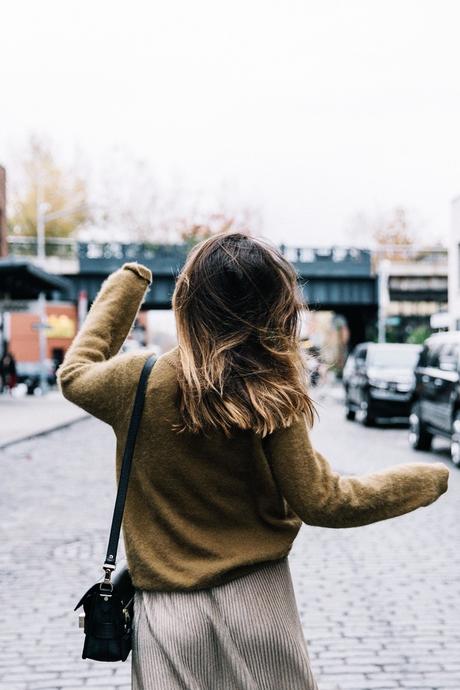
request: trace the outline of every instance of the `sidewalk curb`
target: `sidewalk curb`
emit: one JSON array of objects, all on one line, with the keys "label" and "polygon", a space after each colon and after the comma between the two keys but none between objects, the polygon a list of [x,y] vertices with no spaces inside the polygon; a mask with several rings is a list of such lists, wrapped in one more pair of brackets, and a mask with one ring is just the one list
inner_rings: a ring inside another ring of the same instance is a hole
[{"label": "sidewalk curb", "polygon": [[0,442],[0,451],[8,447],[24,441],[30,440],[36,437],[43,436],[47,434],[67,427],[79,422],[87,419],[92,416],[89,414],[84,414],[77,417],[57,424],[35,432],[4,442]]}]

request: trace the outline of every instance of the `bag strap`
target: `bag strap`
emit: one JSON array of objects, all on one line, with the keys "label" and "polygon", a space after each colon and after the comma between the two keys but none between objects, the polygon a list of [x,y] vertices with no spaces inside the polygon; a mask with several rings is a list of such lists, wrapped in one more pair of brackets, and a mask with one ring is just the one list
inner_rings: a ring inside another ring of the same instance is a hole
[{"label": "bag strap", "polygon": [[106,556],[103,568],[106,574],[103,584],[111,585],[110,577],[111,571],[115,569],[116,565],[116,557],[121,527],[124,508],[126,498],[134,448],[138,429],[144,405],[146,387],[150,372],[156,361],[157,357],[153,354],[148,357],[143,366],[138,383],[131,417],[127,434],[119,480],[110,534]]}]

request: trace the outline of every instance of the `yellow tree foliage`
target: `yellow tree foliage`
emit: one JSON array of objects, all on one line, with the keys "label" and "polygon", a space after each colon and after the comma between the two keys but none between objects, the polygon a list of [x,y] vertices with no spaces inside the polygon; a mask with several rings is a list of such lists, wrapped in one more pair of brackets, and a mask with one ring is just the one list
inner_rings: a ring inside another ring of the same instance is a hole
[{"label": "yellow tree foliage", "polygon": [[386,218],[381,218],[374,228],[373,236],[378,246],[386,248],[390,255],[385,258],[399,259],[401,256],[401,249],[407,248],[413,245],[414,241],[413,231],[410,225],[407,211],[402,207],[395,207]]},{"label": "yellow tree foliage", "polygon": [[393,262],[397,261],[402,262],[413,259],[417,257],[416,244],[420,223],[403,206],[396,206],[385,211],[372,214],[361,212],[354,216],[347,231],[355,241],[360,237],[367,243],[371,244],[373,252],[372,261],[373,269],[376,270],[380,260],[387,259]]},{"label": "yellow tree foliage", "polygon": [[19,180],[10,192],[10,212],[8,222],[10,233],[19,236],[36,236],[38,204],[42,204],[42,212],[47,214],[69,210],[62,217],[48,220],[45,227],[46,238],[66,238],[72,235],[75,230],[89,219],[89,212],[87,206],[87,192],[85,180],[76,174],[59,166],[55,160],[50,147],[36,136],[31,136],[26,153],[21,165]]}]

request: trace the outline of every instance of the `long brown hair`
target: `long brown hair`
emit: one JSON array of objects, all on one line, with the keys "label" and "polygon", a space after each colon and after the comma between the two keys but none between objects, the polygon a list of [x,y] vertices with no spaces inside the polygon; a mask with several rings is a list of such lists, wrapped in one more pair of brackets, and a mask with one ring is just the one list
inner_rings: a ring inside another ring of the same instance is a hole
[{"label": "long brown hair", "polygon": [[303,415],[311,427],[316,409],[308,393],[308,372],[306,359],[300,347],[299,332],[301,310],[305,308],[295,269],[268,240],[253,237],[249,233],[225,231],[202,241],[191,249],[177,278],[172,300],[175,315],[179,354],[178,369],[178,400],[182,424],[172,426],[179,433],[187,430],[196,433],[220,429],[229,437],[235,428],[251,430],[263,437],[277,428],[288,426],[298,415]]}]

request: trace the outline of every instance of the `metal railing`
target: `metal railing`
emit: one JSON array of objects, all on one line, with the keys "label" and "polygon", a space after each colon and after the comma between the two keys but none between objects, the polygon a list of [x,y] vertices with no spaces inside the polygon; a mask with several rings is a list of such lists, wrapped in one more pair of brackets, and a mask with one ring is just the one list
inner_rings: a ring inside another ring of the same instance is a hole
[{"label": "metal railing", "polygon": [[[372,248],[344,247],[340,246],[320,247],[297,247],[281,244],[278,248],[285,258],[294,263],[313,263],[324,262],[362,264],[369,264],[370,261],[393,256],[399,260],[416,261],[431,263],[447,263],[448,248],[437,246],[431,247],[395,245]],[[87,260],[96,259],[141,260],[164,259],[185,259],[191,245],[187,243],[162,244],[158,243],[135,243],[90,241],[80,242],[72,238],[45,238],[45,256],[56,256],[61,258]],[[36,236],[18,236],[10,235],[7,239],[8,253],[13,256],[36,257],[39,249]]]},{"label": "metal railing", "polygon": [[311,263],[323,261],[342,262],[350,262],[369,263],[371,254],[370,250],[361,248],[336,246],[326,247],[294,247],[281,244],[279,248],[285,258],[294,263]]},{"label": "metal railing", "polygon": [[[78,255],[78,242],[70,238],[47,238],[45,244],[45,257],[56,257],[64,259],[75,259]],[[32,236],[9,236],[7,239],[8,252],[10,256],[24,257],[27,258],[38,256],[38,245],[37,238]]]}]

